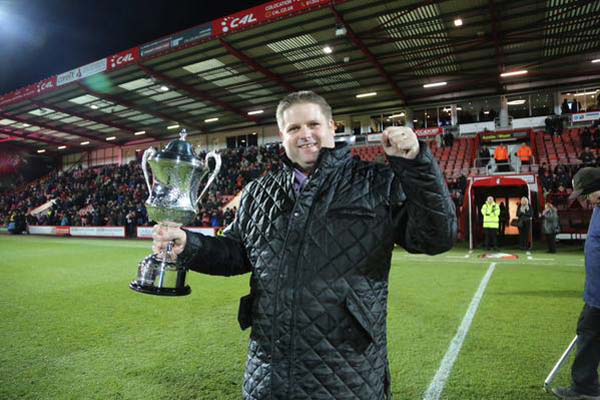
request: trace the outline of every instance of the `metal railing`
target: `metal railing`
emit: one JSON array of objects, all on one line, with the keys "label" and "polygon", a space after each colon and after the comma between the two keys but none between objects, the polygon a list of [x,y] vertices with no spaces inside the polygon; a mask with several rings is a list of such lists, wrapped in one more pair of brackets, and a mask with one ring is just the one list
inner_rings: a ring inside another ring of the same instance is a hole
[{"label": "metal railing", "polygon": [[[537,173],[539,167],[536,163],[535,157],[532,155],[530,164],[524,164],[518,159],[514,162],[510,162],[499,163],[494,160],[494,158],[486,159],[488,158],[478,158],[474,159],[471,169],[472,174],[474,172],[479,175],[498,175],[510,173],[510,174],[519,173]],[[507,167],[505,168],[498,168],[500,167]]]}]

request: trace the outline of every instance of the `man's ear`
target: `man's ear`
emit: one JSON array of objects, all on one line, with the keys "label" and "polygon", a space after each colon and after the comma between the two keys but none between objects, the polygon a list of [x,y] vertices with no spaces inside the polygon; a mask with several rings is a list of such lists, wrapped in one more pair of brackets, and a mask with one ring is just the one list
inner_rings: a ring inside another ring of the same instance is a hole
[{"label": "man's ear", "polygon": [[336,128],[335,130],[335,122],[332,118],[329,122],[329,127],[334,136],[335,136],[336,133],[335,132]]},{"label": "man's ear", "polygon": [[284,135],[280,130],[278,130],[278,134],[279,138],[283,141]]}]

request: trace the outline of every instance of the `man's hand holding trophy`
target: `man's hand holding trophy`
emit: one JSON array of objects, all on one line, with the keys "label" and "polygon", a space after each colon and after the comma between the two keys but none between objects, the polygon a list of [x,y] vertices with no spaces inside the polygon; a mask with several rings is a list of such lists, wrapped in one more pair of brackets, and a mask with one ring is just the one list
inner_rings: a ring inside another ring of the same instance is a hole
[{"label": "man's hand holding trophy", "polygon": [[[176,255],[182,252],[185,242],[185,233],[177,228],[191,224],[198,212],[198,205],[219,172],[221,164],[220,154],[210,151],[203,160],[197,157],[190,143],[186,141],[186,132],[182,129],[179,139],[171,142],[161,152],[152,147],[145,151],[142,160],[142,168],[148,188],[149,196],[145,203],[149,219],[158,223],[153,229],[156,235],[164,231],[179,231],[182,237],[169,242],[166,247],[153,245],[154,254],[148,256],[139,263],[136,279],[130,283],[129,288],[142,293],[167,296],[182,296],[190,293],[191,289],[186,283],[186,268],[177,263]],[[211,158],[215,161],[214,171],[210,173],[208,163]],[[148,163],[150,166],[154,183],[150,184]],[[207,176],[206,184],[199,194],[199,188]]]}]

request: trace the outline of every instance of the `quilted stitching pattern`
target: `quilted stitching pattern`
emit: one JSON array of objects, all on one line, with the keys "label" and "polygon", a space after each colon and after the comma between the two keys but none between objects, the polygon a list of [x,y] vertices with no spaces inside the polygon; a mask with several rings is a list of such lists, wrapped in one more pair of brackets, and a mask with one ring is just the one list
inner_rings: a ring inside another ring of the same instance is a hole
[{"label": "quilted stitching pattern", "polygon": [[[221,269],[224,274],[242,273],[251,268],[251,284],[253,295],[252,326],[243,391],[246,400],[277,399],[349,399],[374,400],[388,398],[386,331],[388,276],[394,241],[412,251],[438,252],[452,247],[456,226],[453,205],[438,167],[424,144],[419,160],[409,165],[402,160],[390,159],[391,167],[366,163],[350,159],[348,149],[327,150],[318,167],[298,197],[292,192],[293,174],[289,167],[252,182],[247,187],[236,219],[223,238],[203,238],[182,254],[187,262],[195,264],[194,252],[201,248],[202,260],[211,260],[211,273]],[[232,272],[231,261],[242,259],[235,251],[247,257],[246,265]],[[401,183],[408,195],[404,198]],[[197,271],[207,272],[196,266]]]}]

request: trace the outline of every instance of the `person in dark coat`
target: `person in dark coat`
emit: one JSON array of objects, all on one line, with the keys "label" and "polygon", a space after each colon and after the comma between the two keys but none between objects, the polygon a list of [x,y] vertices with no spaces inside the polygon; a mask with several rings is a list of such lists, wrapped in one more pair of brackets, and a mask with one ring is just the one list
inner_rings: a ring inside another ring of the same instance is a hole
[{"label": "person in dark coat", "polygon": [[238,317],[242,329],[252,327],[242,397],[247,400],[278,399],[346,399],[379,400],[391,398],[391,377],[388,365],[386,330],[388,281],[393,248],[396,243],[412,253],[438,254],[452,248],[456,234],[455,210],[442,174],[426,143],[420,142],[409,127],[389,127],[383,133],[383,147],[390,165],[370,163],[354,159],[347,145],[334,143],[334,126],[330,107],[323,98],[312,92],[298,92],[287,95],[279,104],[276,115],[285,154],[282,168],[250,183],[244,188],[239,209],[233,222],[220,237],[210,237],[176,228],[154,227],[154,250],[160,253],[172,239],[178,261],[196,272],[227,276],[250,272],[250,293],[241,299]]},{"label": "person in dark coat", "polygon": [[529,250],[529,236],[531,225],[532,211],[527,197],[522,197],[521,202],[517,210],[517,224],[519,232],[519,246],[521,250]]},{"label": "person in dark coat", "polygon": [[478,158],[479,166],[482,167],[486,167],[489,163],[491,156],[489,149],[486,145],[483,145],[480,150],[479,153]]},{"label": "person in dark coat", "polygon": [[577,325],[577,345],[574,360],[571,366],[571,377],[572,383],[570,387],[558,387],[553,389],[553,393],[559,398],[565,400],[585,399],[590,400],[600,400],[600,389],[598,373],[598,368],[600,364],[600,168],[587,167],[580,170],[574,175],[573,182],[574,190],[571,198],[586,197],[593,207],[593,211],[587,234],[584,250],[586,274],[584,296],[584,305],[579,317]]},{"label": "person in dark coat", "polygon": [[543,223],[542,230],[544,235],[545,235],[548,247],[548,253],[556,253],[556,235],[559,231],[560,226],[559,223],[559,218],[557,210],[552,204],[551,202],[547,201],[545,205],[545,208],[542,214],[543,219]]},{"label": "person in dark coat", "polygon": [[505,236],[505,233],[506,227],[509,223],[510,218],[508,209],[503,201],[501,201],[499,207],[500,212],[499,217],[499,237],[502,244],[502,242]]}]

